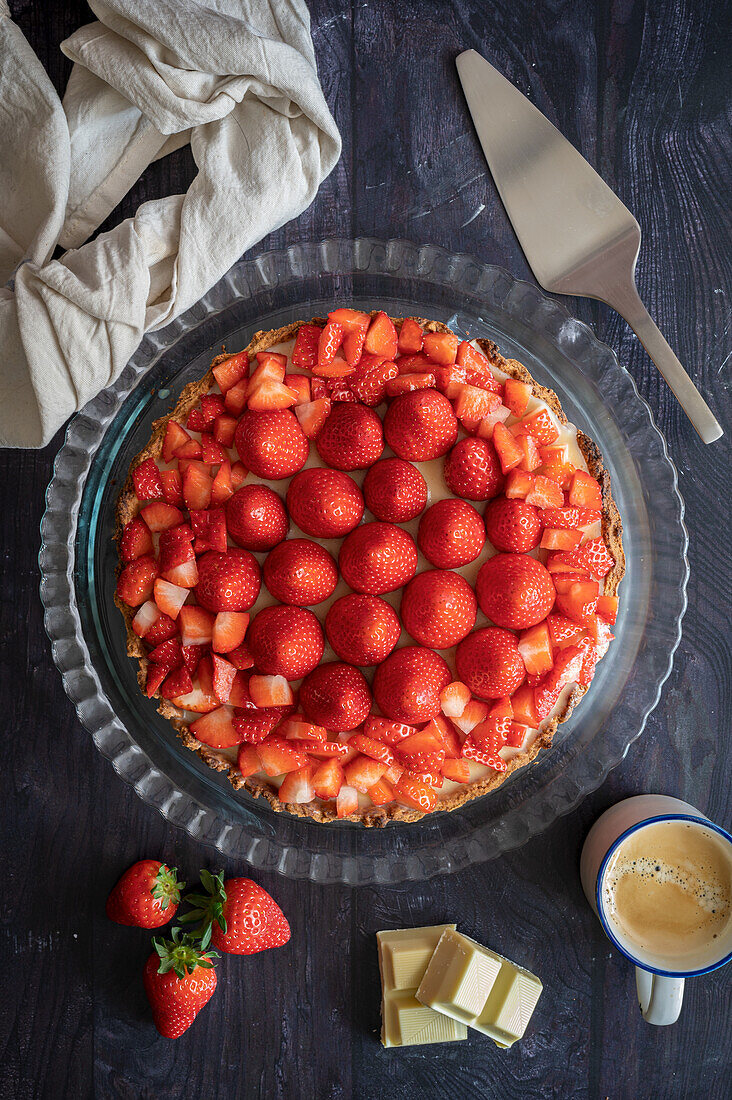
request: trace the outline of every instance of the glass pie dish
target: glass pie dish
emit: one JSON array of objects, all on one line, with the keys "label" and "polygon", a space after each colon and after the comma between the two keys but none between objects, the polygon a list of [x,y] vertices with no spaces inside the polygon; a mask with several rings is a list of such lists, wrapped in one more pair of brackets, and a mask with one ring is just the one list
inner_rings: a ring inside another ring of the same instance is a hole
[{"label": "glass pie dish", "polygon": [[[588,328],[531,285],[467,256],[396,240],[357,239],[304,243],[238,263],[199,303],[163,330],[147,335],[117,383],[96,397],[71,422],[56,461],[41,528],[41,596],[54,660],[81,721],[120,776],[165,817],[228,856],[296,878],[356,884],[424,879],[492,858],[527,841],[597,787],[642,731],[670,672],[686,604],[687,537],[676,473],[662,436],[628,372]],[[246,347],[254,332],[327,313],[335,302],[442,320],[457,334],[494,339],[505,356],[521,360],[537,381],[557,391],[567,417],[597,442],[612,478],[614,496],[623,519],[627,572],[620,589],[621,609],[614,642],[576,712],[559,729],[550,748],[493,792],[449,813],[436,812],[417,822],[371,829],[345,822],[323,824],[273,811],[266,801],[234,788],[180,744],[172,727],[138,689],[135,662],[126,657],[124,623],[113,602],[117,551],[112,539],[117,496],[131,461],[150,436],[152,421],[171,409],[184,385],[203,375],[223,343],[230,352]]]}]

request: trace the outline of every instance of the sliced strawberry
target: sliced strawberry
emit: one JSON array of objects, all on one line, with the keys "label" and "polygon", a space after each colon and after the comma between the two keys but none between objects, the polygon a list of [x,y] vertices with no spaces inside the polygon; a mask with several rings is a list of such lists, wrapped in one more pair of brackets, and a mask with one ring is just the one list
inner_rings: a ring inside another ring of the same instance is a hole
[{"label": "sliced strawberry", "polygon": [[234,489],[232,483],[232,468],[228,458],[222,462],[216,475],[213,480],[211,491],[211,506],[223,504],[233,495]]},{"label": "sliced strawberry", "polygon": [[202,645],[193,645],[191,646],[182,646],[183,663],[191,675],[194,675],[202,658],[207,651],[207,647]]},{"label": "sliced strawberry", "polygon": [[573,582],[565,593],[557,591],[556,600],[556,607],[559,612],[579,623],[585,623],[595,614],[598,596],[598,583],[592,580]]},{"label": "sliced strawberry", "polygon": [[425,355],[434,362],[444,366],[448,366],[455,363],[459,344],[458,337],[450,333],[424,333],[423,346]]},{"label": "sliced strawberry", "polygon": [[523,458],[518,468],[527,472],[533,472],[542,466],[542,461],[538,446],[533,436],[527,434],[516,437],[516,441],[523,453]]},{"label": "sliced strawberry", "polygon": [[153,458],[149,457],[134,469],[132,474],[135,491],[138,500],[158,500],[162,498],[163,492],[159,469]]},{"label": "sliced strawberry", "polygon": [[227,531],[226,516],[223,507],[219,505],[206,509],[190,509],[191,524],[196,538],[195,551],[199,554],[208,550],[212,550],[224,553],[227,548]]},{"label": "sliced strawberry", "polygon": [[188,589],[173,584],[161,578],[157,578],[154,583],[154,596],[155,602],[160,611],[172,619],[176,619],[189,593]]},{"label": "sliced strawberry", "polygon": [[602,510],[602,494],[598,482],[590,475],[578,469],[573,476],[569,491],[569,504],[576,507],[598,510]]},{"label": "sliced strawberry", "polygon": [[252,710],[256,708],[249,691],[249,681],[250,677],[246,672],[239,669],[237,667],[231,659],[232,654],[227,654],[227,660],[237,668],[237,673],[233,682],[229,699],[229,704],[237,708],[248,709]]},{"label": "sliced strawberry", "polygon": [[542,408],[519,421],[519,426],[522,431],[533,435],[540,445],[546,446],[555,442],[559,435],[558,427],[553,415],[548,408]]},{"label": "sliced strawberry", "polygon": [[584,650],[577,647],[568,647],[558,652],[554,667],[534,689],[535,710],[539,722],[547,717],[557,702],[562,691],[568,684],[578,681],[585,655]]},{"label": "sliced strawberry", "polygon": [[542,535],[540,546],[545,549],[554,550],[571,550],[576,548],[580,543],[582,536],[580,531],[561,529],[545,528]]},{"label": "sliced strawberry", "polygon": [[181,666],[168,674],[160,689],[160,693],[163,698],[172,700],[193,690],[193,684],[191,675],[185,666]]},{"label": "sliced strawberry", "polygon": [[178,638],[171,638],[154,647],[148,655],[149,660],[154,663],[163,665],[169,669],[179,667],[183,662],[181,644]]},{"label": "sliced strawberry", "polygon": [[572,571],[569,567],[553,563],[550,555],[547,561],[547,566],[552,573],[556,591],[563,593],[568,592],[572,584],[578,581],[584,581],[590,579],[587,573],[581,573],[576,571]]},{"label": "sliced strawberry", "polygon": [[225,407],[228,412],[235,416],[239,416],[246,405],[247,401],[249,386],[249,379],[245,377],[226,391],[225,399]]},{"label": "sliced strawberry", "polygon": [[179,448],[177,456],[179,467],[181,475],[186,467],[189,460],[194,461],[201,460],[203,453],[201,444],[197,439],[189,438],[190,439]]},{"label": "sliced strawberry", "polygon": [[[245,612],[218,612],[215,617],[212,634],[212,649],[217,653],[229,654],[240,646],[244,639],[249,622],[249,614]],[[237,663],[236,668],[240,667]]]},{"label": "sliced strawberry", "polygon": [[177,507],[183,507],[184,501],[182,490],[182,478],[178,469],[169,469],[161,471],[160,475],[163,488],[163,494],[165,503]]},{"label": "sliced strawberry", "polygon": [[289,742],[272,734],[268,739],[257,746],[257,751],[264,771],[270,776],[280,775],[303,767],[308,764],[307,754]]},{"label": "sliced strawberry", "polygon": [[550,614],[547,619],[552,644],[557,649],[562,649],[568,646],[579,646],[587,634],[582,624],[562,615]]},{"label": "sliced strawberry", "polygon": [[[239,670],[245,670],[253,667],[254,663],[253,657],[249,648],[244,642],[234,649],[227,652],[227,659]],[[244,614],[242,613],[218,613],[227,615],[234,614]]]},{"label": "sliced strawberry", "polygon": [[248,777],[261,770],[261,763],[255,746],[250,744],[241,743],[238,750],[237,764],[239,771],[244,778]]},{"label": "sliced strawberry", "polygon": [[530,727],[513,721],[507,736],[506,743],[506,747],[518,748],[522,747],[528,731]]},{"label": "sliced strawberry", "polygon": [[[350,388],[357,398],[364,404],[370,407],[375,407],[384,401],[387,393],[386,387],[390,380],[396,379],[399,369],[395,363],[386,360],[367,370],[361,369],[357,375],[349,379]],[[363,357],[360,365],[363,369]]]},{"label": "sliced strawberry", "polygon": [[237,669],[226,660],[214,652],[212,655],[213,667],[213,690],[216,697],[221,703],[225,703],[229,701],[234,680],[237,674]]},{"label": "sliced strawberry", "polygon": [[502,472],[506,474],[520,464],[524,458],[523,450],[505,426],[499,422],[494,426],[492,441],[500,459]]},{"label": "sliced strawberry", "polygon": [[451,380],[464,381],[464,372],[457,372],[461,376],[456,379],[452,377],[458,368],[439,366],[424,354],[420,353],[411,355],[401,355],[394,361],[400,375],[407,374],[433,374],[437,383],[438,376],[447,377]]},{"label": "sliced strawberry", "polygon": [[236,417],[227,413],[222,413],[215,419],[213,436],[216,442],[222,447],[229,447],[233,446],[235,430],[237,421]]},{"label": "sliced strawberry", "polygon": [[494,376],[489,360],[467,341],[461,341],[458,347],[456,361],[458,366],[466,369],[466,379],[469,384],[498,393],[502,392],[502,383]]},{"label": "sliced strawberry", "polygon": [[291,358],[293,366],[312,370],[317,363],[318,357],[318,345],[322,329],[318,326],[310,324],[299,326]]},{"label": "sliced strawberry", "polygon": [[413,355],[417,354],[422,350],[423,344],[423,332],[422,328],[414,318],[405,318],[400,328],[398,336],[398,350],[400,355]]},{"label": "sliced strawberry", "polygon": [[240,738],[232,723],[233,710],[230,706],[220,706],[192,722],[189,727],[190,731],[200,742],[214,748],[226,748],[240,744]]},{"label": "sliced strawberry", "polygon": [[454,715],[451,719],[461,732],[468,734],[474,727],[487,718],[489,711],[489,707],[487,703],[478,700],[471,697],[471,699],[458,717]]},{"label": "sliced strawberry", "polygon": [[537,473],[534,477],[534,483],[530,491],[526,496],[526,502],[540,509],[560,508],[564,499],[561,488],[555,481]]},{"label": "sliced strawberry", "polygon": [[394,360],[398,350],[398,336],[394,325],[388,316],[383,312],[379,312],[373,319],[368,329],[364,346],[366,352],[375,355],[381,355],[384,359]]},{"label": "sliced strawberry", "polygon": [[321,743],[327,740],[328,734],[324,727],[310,723],[299,714],[294,714],[281,723],[280,735],[289,740],[295,740]]},{"label": "sliced strawberry", "polygon": [[149,529],[144,521],[139,517],[135,517],[124,526],[120,539],[120,555],[123,562],[130,562],[153,553],[153,543]]},{"label": "sliced strawberry", "polygon": [[250,389],[247,401],[249,409],[257,411],[265,411],[289,408],[297,404],[298,392],[281,382],[269,379],[262,381],[252,388],[253,378],[250,382]]},{"label": "sliced strawberry", "polygon": [[332,402],[343,402],[356,403],[357,399],[350,387],[350,377],[341,376],[328,378],[326,383],[327,389],[327,395]]},{"label": "sliced strawberry", "polygon": [[435,384],[435,376],[431,373],[408,373],[396,377],[386,381],[385,386],[386,395],[394,397],[406,393],[426,389],[434,388]]},{"label": "sliced strawberry", "polygon": [[533,688],[527,684],[523,684],[515,691],[511,697],[511,701],[515,722],[523,723],[531,728],[537,728],[539,723],[538,716],[536,712]]},{"label": "sliced strawberry", "polygon": [[205,509],[209,507],[211,499],[212,479],[208,473],[203,472],[199,466],[189,465],[183,475],[183,492],[185,503],[189,510]]},{"label": "sliced strawberry", "polygon": [[549,630],[546,620],[537,625],[521,632],[518,644],[519,651],[529,674],[543,676],[553,665],[553,653]]},{"label": "sliced strawberry", "polygon": [[328,321],[321,331],[319,336],[317,362],[312,368],[313,373],[319,374],[333,362],[342,343],[344,332],[343,327],[337,322]]},{"label": "sliced strawberry", "polygon": [[294,700],[292,689],[284,676],[276,675],[253,675],[249,682],[249,689],[252,700],[257,707],[289,706]]},{"label": "sliced strawberry", "polygon": [[307,750],[308,754],[318,760],[327,760],[337,758],[342,765],[349,760],[354,758],[358,751],[349,744],[336,741],[315,741],[307,743],[302,742],[301,747]]},{"label": "sliced strawberry", "polygon": [[224,394],[240,381],[247,378],[249,371],[249,361],[246,352],[239,352],[213,367],[213,374],[223,394]]},{"label": "sliced strawberry", "polygon": [[160,611],[153,601],[148,600],[140,606],[132,622],[132,627],[135,634],[139,637],[144,637],[153,625],[160,617]]},{"label": "sliced strawberry", "polygon": [[416,727],[377,716],[371,715],[365,720],[364,731],[367,737],[381,741],[389,745],[395,745],[416,734]]},{"label": "sliced strawberry", "polygon": [[310,380],[306,375],[295,373],[290,373],[285,375],[284,382],[285,386],[292,390],[297,394],[296,405],[301,405],[311,402],[311,389]]},{"label": "sliced strawberry", "polygon": [[177,697],[171,701],[180,709],[202,714],[206,714],[215,711],[219,706],[218,701],[213,694],[212,689],[203,687],[199,679],[194,675],[193,682],[193,691]]},{"label": "sliced strawberry", "polygon": [[500,405],[500,400],[495,393],[472,385],[457,383],[450,387],[447,392],[454,402],[454,408],[456,416],[463,421],[481,420]]},{"label": "sliced strawberry", "polygon": [[116,589],[116,596],[130,607],[137,607],[144,603],[152,597],[154,581],[158,573],[158,566],[154,558],[145,554],[130,562],[124,567],[119,576]]},{"label": "sliced strawberry", "polygon": [[371,787],[367,793],[372,802],[377,806],[387,804],[394,800],[394,788],[384,774],[378,782]]},{"label": "sliced strawberry", "polygon": [[441,692],[440,696],[441,708],[443,713],[450,718],[454,718],[459,717],[463,713],[471,698],[471,693],[469,687],[460,681],[453,681]]},{"label": "sliced strawberry", "polygon": [[189,441],[191,437],[185,429],[177,422],[172,419],[167,422],[165,435],[163,441],[163,445],[162,454],[164,462],[171,463],[179,448]]},{"label": "sliced strawberry", "polygon": [[241,741],[255,745],[264,741],[280,724],[282,720],[282,712],[277,708],[269,708],[240,711],[236,711],[233,720],[233,724]]},{"label": "sliced strawberry", "polygon": [[453,782],[466,783],[470,781],[470,768],[469,761],[464,758],[458,759],[446,758],[442,766],[442,773],[445,778]]},{"label": "sliced strawberry", "polygon": [[437,715],[425,726],[422,732],[427,734],[436,736],[440,741],[447,757],[458,758],[461,754],[461,742],[457,735],[452,722],[442,715]]},{"label": "sliced strawberry", "polygon": [[177,623],[166,614],[159,614],[157,619],[148,630],[145,636],[146,642],[152,646],[156,646],[167,640],[176,636],[178,632]]},{"label": "sliced strawberry", "polygon": [[[423,775],[438,773],[446,755],[443,748],[436,751],[428,751],[399,756],[399,762],[409,772]],[[395,750],[400,754],[400,746]]]},{"label": "sliced strawberry", "polygon": [[295,406],[294,412],[307,439],[315,439],[323,427],[331,410],[331,399],[324,397],[307,403]]},{"label": "sliced strawberry", "polygon": [[343,768],[336,758],[331,758],[323,761],[314,769],[312,776],[313,793],[318,797],[325,800],[336,798],[344,782],[344,773]]},{"label": "sliced strawberry", "polygon": [[535,480],[533,475],[518,469],[513,469],[507,474],[504,495],[509,499],[521,499],[525,500],[527,496],[533,489]]},{"label": "sliced strawberry", "polygon": [[510,410],[513,415],[519,418],[525,414],[530,399],[532,394],[532,388],[530,384],[508,377],[504,385],[504,395],[503,399],[504,403]]},{"label": "sliced strawberry", "polygon": [[544,463],[539,467],[538,473],[545,478],[554,483],[561,489],[568,489],[570,485],[576,469],[574,465],[570,463],[563,463],[556,461]]},{"label": "sliced strawberry", "polygon": [[385,764],[389,767],[396,761],[393,752],[386,745],[381,742],[363,734],[353,734],[349,742],[362,754]]},{"label": "sliced strawberry", "polygon": [[214,614],[201,607],[192,605],[186,605],[181,608],[178,616],[182,642],[183,646],[194,645],[211,645],[215,618]]},{"label": "sliced strawberry", "polygon": [[552,558],[554,562],[582,572],[587,572],[598,578],[603,578],[615,565],[614,559],[608,550],[602,536],[588,540],[577,548],[567,552],[561,552]]},{"label": "sliced strawberry", "polygon": [[378,781],[387,769],[388,764],[365,755],[358,755],[344,767],[345,783],[362,793],[366,793]]},{"label": "sliced strawberry", "polygon": [[477,748],[491,757],[497,756],[500,749],[505,745],[512,721],[511,717],[495,717],[490,715],[475,727],[467,737],[471,738]]},{"label": "sliced strawberry", "polygon": [[213,434],[203,433],[201,437],[202,453],[202,461],[209,466],[217,466],[227,458],[226,453],[220,443],[216,441]]},{"label": "sliced strawberry", "polygon": [[597,615],[601,617],[606,623],[613,624],[616,622],[618,609],[618,597],[606,595],[602,595],[598,597],[596,608]]},{"label": "sliced strawberry", "polygon": [[145,693],[148,698],[152,698],[157,692],[168,674],[168,670],[165,666],[149,663],[147,669],[146,678]]},{"label": "sliced strawberry", "polygon": [[476,743],[472,735],[470,733],[464,741],[462,750],[464,759],[472,760],[480,764],[491,768],[498,772],[505,771],[507,766],[505,761],[494,751],[490,745],[486,749]]},{"label": "sliced strawberry", "polygon": [[347,818],[357,813],[358,809],[358,792],[353,788],[344,783],[341,787],[338,793],[336,802],[337,808],[337,815],[339,819]]},{"label": "sliced strawberry", "polygon": [[281,802],[285,804],[305,804],[311,802],[315,796],[313,781],[313,765],[309,763],[304,766],[288,773],[279,788],[278,795]]},{"label": "sliced strawberry", "polygon": [[437,791],[417,777],[404,772],[394,787],[394,799],[401,804],[427,813],[432,811],[437,803],[438,795]]},{"label": "sliced strawberry", "polygon": [[184,515],[178,508],[163,502],[159,501],[150,504],[141,509],[141,515],[151,532],[156,533],[180,525],[184,520]]},{"label": "sliced strawberry", "polygon": [[540,517],[544,527],[553,529],[570,530],[579,529],[600,521],[602,512],[598,510],[579,507],[563,507],[555,509],[546,509],[541,512]]}]

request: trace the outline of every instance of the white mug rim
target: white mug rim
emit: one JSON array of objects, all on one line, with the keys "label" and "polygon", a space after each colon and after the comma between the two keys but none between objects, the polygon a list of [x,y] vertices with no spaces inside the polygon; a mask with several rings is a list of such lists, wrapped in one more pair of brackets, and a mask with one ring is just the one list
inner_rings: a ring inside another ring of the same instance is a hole
[{"label": "white mug rim", "polygon": [[726,829],[703,817],[686,814],[676,814],[671,813],[652,816],[630,826],[613,841],[602,860],[597,875],[595,892],[598,917],[605,933],[617,949],[637,967],[645,971],[665,977],[682,978],[700,976],[714,971],[732,960],[732,949],[720,960],[702,968],[693,970],[665,970],[651,966],[635,957],[615,936],[604,911],[602,883],[609,862],[617,849],[627,838],[648,825],[673,821],[685,821],[710,829],[720,835],[732,846],[732,835]]}]

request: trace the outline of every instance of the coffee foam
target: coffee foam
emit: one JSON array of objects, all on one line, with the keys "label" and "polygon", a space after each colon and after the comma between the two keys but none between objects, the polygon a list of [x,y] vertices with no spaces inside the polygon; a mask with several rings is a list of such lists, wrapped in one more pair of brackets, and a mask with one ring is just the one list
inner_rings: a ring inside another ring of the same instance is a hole
[{"label": "coffee foam", "polygon": [[719,954],[718,939],[729,934],[732,915],[732,863],[726,842],[711,830],[686,822],[671,821],[648,826],[635,832],[620,846],[607,867],[603,885],[603,901],[606,914],[620,936],[641,952],[676,959],[702,953]]}]

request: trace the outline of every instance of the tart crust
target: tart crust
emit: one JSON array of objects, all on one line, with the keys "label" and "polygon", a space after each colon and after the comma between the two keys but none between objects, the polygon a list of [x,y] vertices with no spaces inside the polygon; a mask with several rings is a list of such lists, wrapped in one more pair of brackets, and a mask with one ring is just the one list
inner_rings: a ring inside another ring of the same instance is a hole
[{"label": "tart crust", "polygon": [[[321,823],[348,820],[370,827],[384,827],[389,821],[412,822],[426,816],[423,812],[393,803],[365,808],[345,819],[338,819],[335,810],[322,803],[293,804],[280,802],[276,787],[258,776],[243,777],[225,754],[202,744],[190,733],[183,711],[156,694],[158,712],[172,724],[184,746],[195,752],[208,767],[225,774],[235,790],[246,789],[255,797],[264,797],[275,812],[283,811]],[[153,431],[147,444],[133,459],[117,503],[114,540],[118,545],[124,525],[137,515],[137,502],[131,471],[146,458],[160,458],[167,422],[172,419],[182,423],[215,381],[212,368],[232,354],[224,352],[213,359],[211,367],[202,378],[185,386],[173,410],[153,423]],[[588,688],[576,684],[567,697],[561,710],[549,721],[529,747],[508,761],[506,770],[464,785],[439,802],[432,813],[451,811],[494,790],[516,771],[533,761],[542,750],[549,748],[560,723],[566,721]],[[601,452],[593,440],[578,429],[577,440],[589,472],[600,484],[602,496],[602,536],[616,563],[604,579],[604,594],[614,596],[625,571],[621,518],[612,496],[609,472],[605,469]],[[476,342],[493,366],[507,375],[530,385],[534,396],[546,402],[563,425],[568,422],[555,392],[540,385],[519,361],[503,358],[496,343],[479,338]],[[141,690],[145,689],[148,661],[141,641],[131,628],[135,610],[119,600],[115,593],[114,601],[125,619],[127,655],[138,661],[137,677]],[[249,357],[295,337],[302,320],[274,330],[256,332],[245,351]],[[416,317],[416,321],[427,332],[450,332],[444,323]],[[324,318],[314,318],[309,323],[324,325]],[[398,325],[405,318],[391,318]]]}]

